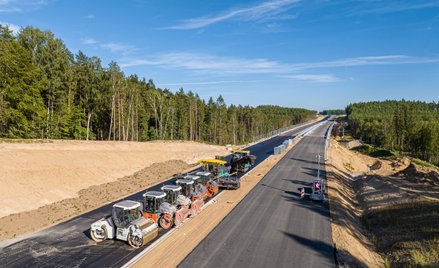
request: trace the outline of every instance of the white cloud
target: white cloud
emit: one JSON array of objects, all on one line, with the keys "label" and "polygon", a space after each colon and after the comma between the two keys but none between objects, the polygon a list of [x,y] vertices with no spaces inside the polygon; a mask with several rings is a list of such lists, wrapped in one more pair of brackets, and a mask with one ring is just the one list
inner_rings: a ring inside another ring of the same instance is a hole
[{"label": "white cloud", "polygon": [[124,55],[127,55],[132,52],[136,50],[136,48],[130,45],[122,43],[112,42],[108,42],[110,43],[105,43],[100,45],[101,47],[109,50],[113,53],[120,53]]},{"label": "white cloud", "polygon": [[[320,69],[361,66],[384,65],[412,64],[433,63],[439,62],[439,58],[422,58],[403,55],[393,55],[373,56],[350,58],[319,62],[297,63],[290,64],[266,59],[249,59],[226,57],[219,57],[207,54],[202,54],[181,52],[179,53],[168,53],[149,58],[143,58],[130,59],[126,58],[121,60],[121,67],[128,67],[144,65],[151,65],[174,69],[184,69],[203,73],[218,74],[269,74],[286,75],[295,74],[300,71],[314,69]],[[319,78],[324,79],[324,77]]]},{"label": "white cloud", "polygon": [[380,14],[400,12],[416,10],[426,9],[439,7],[439,1],[435,0],[408,1],[374,1],[364,0],[359,2],[359,6],[354,9],[350,12],[350,15],[376,14]]},{"label": "white cloud", "polygon": [[0,13],[6,13],[23,12],[32,11],[37,9],[44,5],[49,4],[47,3],[51,0],[0,0]]},{"label": "white cloud", "polygon": [[312,69],[327,68],[348,67],[359,66],[382,65],[387,65],[410,64],[435,63],[439,62],[439,58],[423,58],[415,57],[404,55],[386,55],[382,56],[372,56],[349,58],[343,59],[330,61],[316,62],[294,64],[290,66],[297,70]]},{"label": "white cloud", "polygon": [[342,81],[339,78],[331,74],[297,74],[295,75],[283,76],[283,77],[292,79],[297,80],[314,82],[323,83],[332,83]]},{"label": "white cloud", "polygon": [[98,41],[93,38],[86,38],[82,39],[82,44],[87,45],[94,45],[99,43]]},{"label": "white cloud", "polygon": [[[255,6],[245,8],[233,9],[227,12],[213,16],[209,16],[185,20],[181,24],[172,26],[166,28],[169,29],[184,30],[193,29],[197,29],[205,27],[219,22],[224,21],[231,19],[239,19],[249,21],[256,21],[266,19],[279,17],[280,18],[285,19],[285,16],[278,16],[281,14],[292,8],[295,5],[301,1],[299,0],[276,0],[274,1],[269,1],[263,2]],[[290,19],[295,18],[295,16],[289,17]]]},{"label": "white cloud", "polygon": [[[21,28],[20,26],[13,24],[5,22],[0,21],[0,25],[4,25],[8,26],[8,27],[13,33],[15,35],[18,33]],[[1,0],[3,1],[5,0]]]},{"label": "white cloud", "polygon": [[260,73],[275,73],[284,72],[287,67],[275,61],[271,61],[264,59],[248,59],[232,58],[218,57],[207,54],[183,53],[171,53],[160,55],[150,59],[142,59],[124,60],[121,64],[122,67],[127,67],[143,65],[156,65],[168,68],[172,68],[192,70],[204,72],[218,72],[231,74]]}]

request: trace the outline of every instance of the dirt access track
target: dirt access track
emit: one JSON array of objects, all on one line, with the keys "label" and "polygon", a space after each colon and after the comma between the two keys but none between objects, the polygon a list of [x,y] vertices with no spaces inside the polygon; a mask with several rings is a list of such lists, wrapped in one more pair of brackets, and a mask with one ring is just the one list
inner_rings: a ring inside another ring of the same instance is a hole
[{"label": "dirt access track", "polygon": [[191,142],[144,142],[66,141],[49,141],[51,142],[13,143],[0,142],[0,240],[10,238],[39,229],[125,196],[131,193],[163,180],[175,174],[192,168],[199,159],[208,158],[229,153],[224,146],[217,146]]}]

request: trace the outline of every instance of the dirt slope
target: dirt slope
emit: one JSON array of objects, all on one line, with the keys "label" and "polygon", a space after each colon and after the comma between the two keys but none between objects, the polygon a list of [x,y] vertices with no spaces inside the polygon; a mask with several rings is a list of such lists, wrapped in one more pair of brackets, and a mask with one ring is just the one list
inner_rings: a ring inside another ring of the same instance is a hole
[{"label": "dirt slope", "polygon": [[352,174],[361,174],[368,171],[368,166],[373,164],[374,160],[344,148],[335,141],[331,141],[331,145],[329,149],[329,160],[326,167],[328,182],[328,190],[331,214],[331,223],[333,239],[336,246],[341,267],[383,267],[383,260],[374,250],[373,245],[363,231],[361,220],[363,211],[359,203],[356,198],[356,192],[354,188],[354,182],[351,178]]},{"label": "dirt slope", "polygon": [[436,237],[439,232],[439,174],[437,169],[422,167],[411,162],[410,158],[402,158],[391,161],[369,157],[350,150],[333,139],[329,151],[329,161],[327,165],[333,239],[337,246],[341,264],[362,267],[375,267],[384,266],[384,261],[379,255],[383,256],[387,263],[397,267],[428,265],[439,265],[439,242]]},{"label": "dirt slope", "polygon": [[113,182],[118,179],[132,174],[155,163],[159,163],[171,160],[180,160],[190,164],[202,158],[213,157],[218,154],[224,154],[228,151],[223,147],[190,142],[148,142],[142,143],[132,142],[55,141],[47,143],[0,143],[0,217],[15,213],[36,209],[39,207],[70,198],[78,197],[80,190],[96,185]]}]

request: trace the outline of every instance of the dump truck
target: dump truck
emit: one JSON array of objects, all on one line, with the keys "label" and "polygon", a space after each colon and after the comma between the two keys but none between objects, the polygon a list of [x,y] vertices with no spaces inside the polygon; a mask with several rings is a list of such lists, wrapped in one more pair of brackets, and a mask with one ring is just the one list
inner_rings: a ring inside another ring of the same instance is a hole
[{"label": "dump truck", "polygon": [[128,200],[123,200],[113,205],[112,210],[112,215],[101,219],[91,224],[90,231],[90,235],[93,240],[97,242],[101,242],[107,239],[116,239],[129,242],[127,243],[134,248],[138,248],[154,239],[158,234],[158,227],[156,223],[149,219],[145,219],[142,215],[142,204],[139,202]]},{"label": "dump truck", "polygon": [[211,197],[215,196],[219,191],[219,186],[217,182],[216,183],[215,178],[212,173],[208,172],[198,172],[194,174],[200,177],[203,184],[204,184],[208,191],[208,196]]},{"label": "dump truck", "polygon": [[198,188],[194,186],[194,182],[193,180],[183,179],[177,179],[176,184],[182,188],[181,190],[181,194],[189,198],[192,202],[191,207],[194,214],[196,214],[201,211],[201,209],[204,205],[205,203],[201,193],[198,189]]},{"label": "dump truck", "polygon": [[167,230],[175,225],[179,225],[185,219],[191,215],[191,209],[184,209],[190,205],[190,199],[183,200],[182,196],[179,201],[183,203],[177,205],[177,197],[182,187],[176,187],[173,189],[168,186],[161,187],[166,190],[171,196],[168,196],[168,199],[166,193],[162,191],[148,191],[143,194],[143,216],[148,219],[151,219],[164,229]]}]

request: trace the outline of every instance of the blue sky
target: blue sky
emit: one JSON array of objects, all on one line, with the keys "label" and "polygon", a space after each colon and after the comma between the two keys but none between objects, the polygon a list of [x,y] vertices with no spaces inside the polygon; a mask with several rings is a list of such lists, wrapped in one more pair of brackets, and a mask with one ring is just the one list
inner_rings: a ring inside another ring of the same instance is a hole
[{"label": "blue sky", "polygon": [[14,29],[28,25],[50,30],[63,40],[72,52],[83,51],[88,55],[100,57],[106,66],[112,59],[118,62],[125,74],[137,74],[141,77],[153,79],[157,86],[169,88],[174,91],[181,87],[198,93],[202,98],[215,97],[222,94],[227,103],[250,105],[269,104],[317,109],[342,108],[352,102],[403,98],[430,101],[439,101],[439,1],[350,0],[336,1],[324,0],[220,1],[192,0],[168,0],[152,1],[144,0],[94,1],[74,0],[0,0],[0,22]]}]

